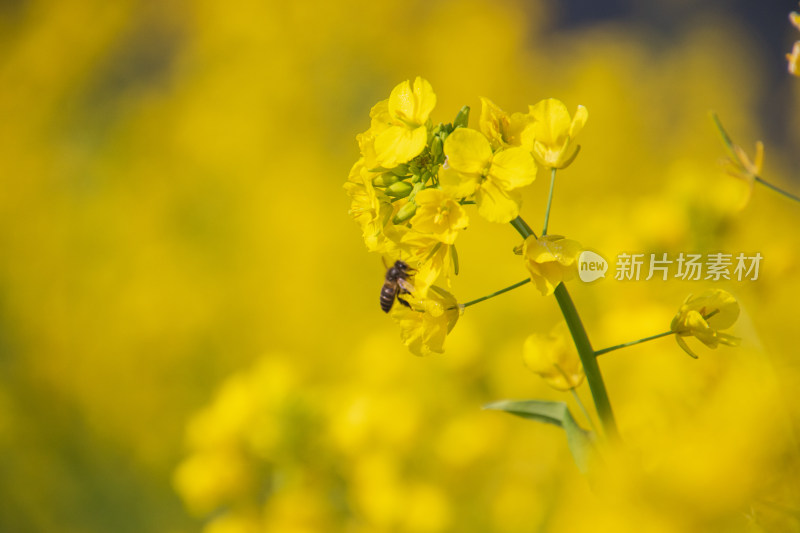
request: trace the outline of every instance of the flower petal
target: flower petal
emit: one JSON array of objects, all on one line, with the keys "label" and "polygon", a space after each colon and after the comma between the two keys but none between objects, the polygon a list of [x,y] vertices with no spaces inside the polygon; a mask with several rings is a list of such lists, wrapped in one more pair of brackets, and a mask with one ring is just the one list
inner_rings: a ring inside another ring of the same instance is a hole
[{"label": "flower petal", "polygon": [[487,98],[481,96],[481,112],[479,122],[480,130],[489,140],[493,149],[497,149],[505,144],[503,133],[508,123],[508,117],[497,105]]},{"label": "flower petal", "polygon": [[393,168],[399,164],[407,162],[421,153],[427,144],[427,132],[424,126],[413,129],[400,126],[392,126],[377,135],[374,141],[374,147],[376,159],[379,165],[385,168]]},{"label": "flower petal", "polygon": [[480,174],[468,174],[457,171],[451,168],[439,170],[438,178],[441,187],[446,193],[455,198],[464,198],[472,196],[478,188],[480,181]]},{"label": "flower petal", "polygon": [[476,199],[479,214],[491,222],[505,223],[509,222],[518,216],[521,202],[521,196],[518,191],[510,190],[505,190],[499,187],[491,180],[486,180],[481,184],[476,195]]},{"label": "flower petal", "polygon": [[530,113],[536,121],[536,139],[542,143],[553,147],[563,145],[563,138],[568,132],[571,126],[572,122],[565,104],[558,99],[550,98],[541,101],[530,107]]},{"label": "flower petal", "polygon": [[490,179],[495,182],[498,187],[505,189],[514,189],[528,185],[534,181],[536,176],[537,167],[529,151],[523,148],[518,148],[510,148],[496,154],[493,159],[489,172]]},{"label": "flower petal", "polygon": [[429,82],[423,78],[417,77],[414,81],[413,85],[407,80],[397,85],[391,92],[388,103],[388,110],[391,115],[409,126],[421,126],[425,124],[436,103],[436,97]]},{"label": "flower petal", "polygon": [[447,157],[447,163],[449,167],[463,173],[479,175],[488,170],[492,160],[492,152],[489,142],[485,136],[478,131],[466,128],[458,128],[447,137],[444,144],[444,151]]},{"label": "flower petal", "polygon": [[588,119],[588,111],[585,106],[579,104],[576,113],[571,122],[568,134],[570,139],[574,139],[583,128],[585,124]]}]

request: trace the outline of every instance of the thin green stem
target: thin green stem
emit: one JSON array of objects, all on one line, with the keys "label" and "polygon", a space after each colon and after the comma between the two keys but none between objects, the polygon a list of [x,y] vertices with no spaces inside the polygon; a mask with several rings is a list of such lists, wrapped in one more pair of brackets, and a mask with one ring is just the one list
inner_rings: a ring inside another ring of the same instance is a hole
[{"label": "thin green stem", "polygon": [[734,144],[727,132],[722,125],[717,114],[715,112],[711,112],[710,115],[716,126],[723,140],[723,142],[730,155],[735,159],[736,155],[733,149]]},{"label": "thin green stem", "polygon": [[[607,437],[615,440],[618,436],[618,430],[606,389],[595,354],[576,308],[565,286],[562,282],[556,288],[554,294],[571,333],[584,369],[597,412]],[[524,239],[534,234],[530,228],[519,216],[517,218],[511,221],[512,225]]]},{"label": "thin green stem", "polygon": [[551,177],[549,193],[547,204],[544,224],[542,232],[542,236],[547,235],[551,206],[554,190],[555,179],[556,173],[557,168],[551,168]]},{"label": "thin green stem", "polygon": [[[595,351],[595,356],[599,356],[619,349],[624,348],[671,335],[677,333],[671,330],[637,340],[613,346]],[[704,320],[707,320],[721,311],[716,309],[703,316]]]},{"label": "thin green stem", "polygon": [[530,236],[537,238],[536,234],[534,232],[521,217],[518,216],[510,222],[511,224],[524,239]]},{"label": "thin green stem", "polygon": [[595,356],[599,356],[609,352],[617,350],[623,348],[636,345],[642,343],[664,337],[675,333],[672,331],[667,331],[662,333],[654,335],[634,341],[613,346],[599,350],[595,351]]},{"label": "thin green stem", "polygon": [[574,387],[570,391],[572,395],[579,407],[583,415],[586,419],[593,432],[596,434],[598,433],[597,429],[592,419],[580,398]]},{"label": "thin green stem", "polygon": [[766,181],[758,176],[754,176],[755,181],[784,196],[796,202],[800,203],[800,197],[796,196]]},{"label": "thin green stem", "polygon": [[506,287],[495,292],[477,299],[462,304],[462,307],[465,308],[470,306],[492,298],[501,294],[508,292],[517,288],[523,286],[532,280],[528,278],[510,286]]}]

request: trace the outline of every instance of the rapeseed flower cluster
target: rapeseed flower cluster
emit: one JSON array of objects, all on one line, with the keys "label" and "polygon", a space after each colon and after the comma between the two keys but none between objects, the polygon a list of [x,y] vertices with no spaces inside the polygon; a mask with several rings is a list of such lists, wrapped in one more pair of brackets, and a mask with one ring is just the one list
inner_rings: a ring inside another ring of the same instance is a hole
[{"label": "rapeseed flower cluster", "polygon": [[[456,239],[469,225],[468,206],[475,204],[478,215],[491,222],[506,223],[518,218],[522,201],[521,190],[535,180],[539,166],[554,169],[569,166],[579,150],[573,140],[585,123],[588,113],[581,105],[572,119],[563,102],[547,99],[529,107],[528,112],[509,115],[487,98],[483,98],[478,129],[468,128],[469,107],[461,108],[452,123],[434,124],[431,118],[437,99],[429,82],[420,77],[397,84],[386,99],[372,106],[370,128],[357,136],[361,157],[353,166],[344,187],[351,199],[350,214],[360,227],[367,250],[381,254],[390,263],[402,259],[414,270],[408,306],[395,306],[391,316],[400,325],[402,338],[411,351],[418,355],[443,352],[444,337],[453,327],[462,308],[449,292],[458,267]],[[526,259],[531,277],[544,294],[549,294],[562,281],[569,279],[579,252],[577,243],[565,240],[557,245],[549,236],[539,245],[561,250],[557,257],[535,254],[532,240]]]}]

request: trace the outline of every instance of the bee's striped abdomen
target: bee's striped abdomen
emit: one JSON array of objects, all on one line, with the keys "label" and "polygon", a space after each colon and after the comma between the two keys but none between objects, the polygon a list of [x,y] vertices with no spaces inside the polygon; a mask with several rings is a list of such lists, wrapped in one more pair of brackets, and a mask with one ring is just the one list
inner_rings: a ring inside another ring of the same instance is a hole
[{"label": "bee's striped abdomen", "polygon": [[380,300],[381,308],[383,311],[388,313],[392,306],[398,289],[396,282],[391,282],[387,281],[383,286],[381,290]]}]

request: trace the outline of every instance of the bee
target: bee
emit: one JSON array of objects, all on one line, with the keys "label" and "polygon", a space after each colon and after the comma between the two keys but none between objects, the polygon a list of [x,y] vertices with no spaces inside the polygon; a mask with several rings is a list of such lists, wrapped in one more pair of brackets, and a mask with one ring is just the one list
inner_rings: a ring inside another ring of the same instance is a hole
[{"label": "bee", "polygon": [[399,296],[403,294],[410,294],[413,288],[407,279],[415,272],[408,264],[401,260],[397,260],[394,265],[388,268],[385,277],[385,282],[381,290],[380,299],[381,309],[388,314],[396,298],[401,305],[411,308],[410,304]]}]

